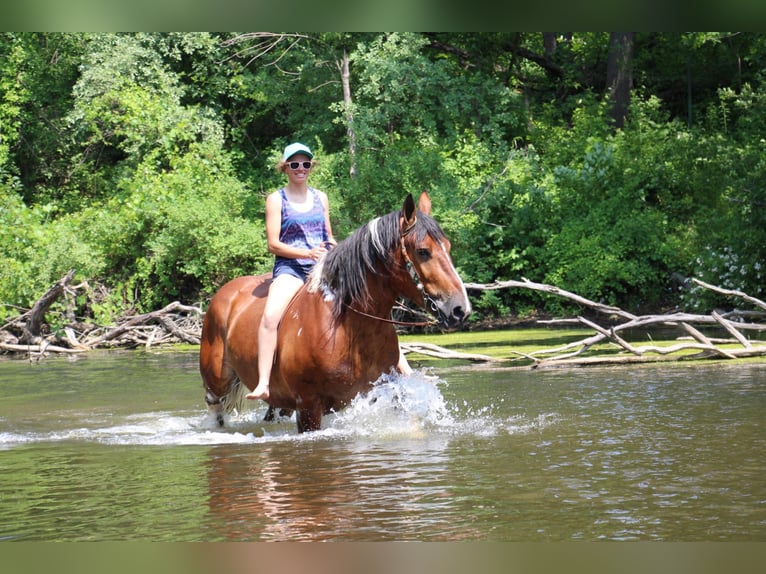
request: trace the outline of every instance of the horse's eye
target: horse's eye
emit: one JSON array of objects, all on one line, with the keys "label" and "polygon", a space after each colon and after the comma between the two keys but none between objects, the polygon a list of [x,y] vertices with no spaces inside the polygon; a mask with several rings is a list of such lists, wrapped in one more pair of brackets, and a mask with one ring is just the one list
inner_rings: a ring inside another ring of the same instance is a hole
[{"label": "horse's eye", "polygon": [[430,250],[423,248],[421,248],[416,251],[418,258],[422,261],[426,261],[430,259],[431,255]]}]

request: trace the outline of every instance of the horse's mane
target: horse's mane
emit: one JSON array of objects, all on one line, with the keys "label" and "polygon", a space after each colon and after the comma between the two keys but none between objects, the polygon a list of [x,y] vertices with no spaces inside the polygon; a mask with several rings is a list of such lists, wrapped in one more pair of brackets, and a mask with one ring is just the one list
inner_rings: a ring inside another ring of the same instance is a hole
[{"label": "horse's mane", "polygon": [[[364,307],[368,301],[367,279],[368,273],[391,276],[391,258],[401,243],[400,210],[376,218],[357,229],[348,237],[336,245],[314,268],[309,279],[309,291],[322,290],[325,296],[333,301],[333,314],[336,320],[342,317],[349,306]],[[444,233],[433,218],[418,210],[416,223],[410,232],[415,234],[416,241],[421,241],[427,233],[438,242],[444,238]]]}]

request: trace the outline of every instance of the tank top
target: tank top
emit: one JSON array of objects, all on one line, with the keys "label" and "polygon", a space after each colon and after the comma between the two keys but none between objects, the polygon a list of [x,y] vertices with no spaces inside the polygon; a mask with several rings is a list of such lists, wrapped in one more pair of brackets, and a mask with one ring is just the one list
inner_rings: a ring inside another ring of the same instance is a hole
[{"label": "tank top", "polygon": [[[296,248],[304,248],[309,250],[321,244],[329,239],[325,223],[325,216],[324,209],[318,193],[312,188],[308,187],[309,192],[312,198],[311,208],[305,212],[297,210],[292,206],[286,195],[284,188],[279,189],[282,201],[281,216],[280,241]],[[274,277],[282,273],[296,274],[305,281],[308,274],[316,262],[309,258],[293,259],[276,256],[273,273]]]}]

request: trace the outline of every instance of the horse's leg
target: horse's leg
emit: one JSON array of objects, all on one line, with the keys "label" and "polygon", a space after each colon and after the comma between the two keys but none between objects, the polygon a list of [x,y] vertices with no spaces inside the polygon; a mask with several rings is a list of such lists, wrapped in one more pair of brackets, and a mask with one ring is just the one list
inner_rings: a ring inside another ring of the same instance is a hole
[{"label": "horse's leg", "polygon": [[208,407],[208,411],[214,418],[219,427],[224,427],[224,414],[227,410],[227,404],[232,404],[229,400],[229,395],[233,390],[233,383],[236,378],[235,373],[224,362],[224,343],[222,338],[203,338],[200,350],[200,371],[203,381],[203,387],[205,391],[205,401]]},{"label": "horse's leg", "polygon": [[297,425],[299,433],[320,430],[323,410],[321,402],[317,400],[309,402],[303,400],[297,408]]},{"label": "horse's leg", "polygon": [[276,408],[270,405],[269,404],[268,409],[263,418],[264,423],[265,422],[273,422],[276,418]]},{"label": "horse's leg", "polygon": [[264,422],[275,422],[277,415],[277,410],[280,417],[291,417],[294,411],[291,409],[282,408],[278,409],[270,405],[263,419]]}]

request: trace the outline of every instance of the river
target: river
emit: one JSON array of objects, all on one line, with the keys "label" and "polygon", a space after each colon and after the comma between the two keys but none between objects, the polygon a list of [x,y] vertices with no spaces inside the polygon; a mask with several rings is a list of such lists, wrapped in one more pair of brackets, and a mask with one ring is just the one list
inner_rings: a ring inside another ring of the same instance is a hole
[{"label": "river", "polygon": [[470,366],[436,368],[404,378],[385,377],[371,393],[340,413],[325,418],[321,432],[298,435],[293,420],[261,423],[265,407],[260,402],[231,418],[225,431],[214,429],[206,414],[195,352],[96,352],[76,358],[53,357],[37,363],[15,359],[0,360],[0,540],[39,541],[252,541],[288,540],[333,541],[577,541],[614,540],[681,541],[762,541],[766,539],[766,364],[666,365],[555,370],[517,370]]}]

